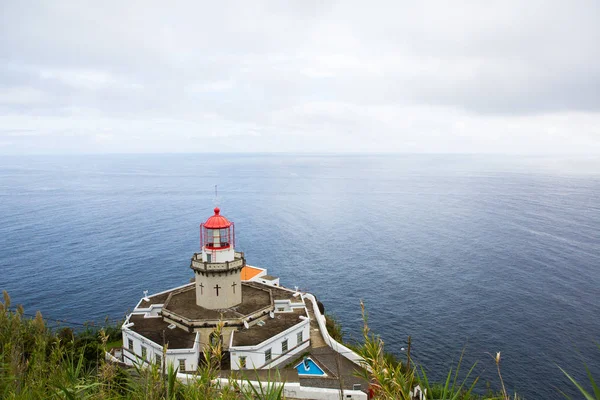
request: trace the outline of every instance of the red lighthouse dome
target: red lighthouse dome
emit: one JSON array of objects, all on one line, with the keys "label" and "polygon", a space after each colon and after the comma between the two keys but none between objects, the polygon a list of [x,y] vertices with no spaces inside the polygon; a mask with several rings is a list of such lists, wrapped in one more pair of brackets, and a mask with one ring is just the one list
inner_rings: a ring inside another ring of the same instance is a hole
[{"label": "red lighthouse dome", "polygon": [[201,224],[200,234],[201,242],[200,244],[202,248],[213,250],[222,250],[227,249],[234,245],[234,224],[225,217],[220,214],[220,210],[217,206],[214,210],[214,215],[208,218],[205,223]]},{"label": "red lighthouse dome", "polygon": [[220,215],[220,210],[217,206],[214,210],[214,215],[208,218],[204,224],[203,224],[205,228],[210,229],[219,229],[230,228],[231,224],[226,217]]}]

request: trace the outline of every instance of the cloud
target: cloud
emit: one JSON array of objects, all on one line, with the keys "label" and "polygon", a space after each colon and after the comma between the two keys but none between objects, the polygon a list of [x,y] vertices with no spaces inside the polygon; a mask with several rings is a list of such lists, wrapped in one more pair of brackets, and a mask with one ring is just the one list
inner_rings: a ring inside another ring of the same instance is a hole
[{"label": "cloud", "polygon": [[[100,151],[309,151],[526,152],[599,152],[600,146],[600,27],[596,22],[600,7],[597,1],[508,1],[496,2],[377,2],[366,7],[364,2],[218,2],[210,5],[184,1],[173,5],[158,2],[38,3],[34,14],[28,5],[16,2],[6,4],[0,16],[0,122],[0,136],[26,129],[54,141],[52,146],[24,135],[7,151],[95,152]],[[212,138],[211,148],[198,142],[198,138]],[[78,137],[67,146],[61,138]]]},{"label": "cloud", "polygon": [[0,92],[0,104],[21,105],[34,105],[47,101],[47,97],[44,92],[35,88],[29,87],[16,86],[14,87],[4,87]]},{"label": "cloud", "polygon": [[142,89],[142,85],[137,83],[129,82],[123,79],[120,79],[108,72],[99,70],[83,69],[41,69],[38,74],[42,80],[54,80],[77,89],[92,90],[98,90],[108,88],[117,88],[129,90]]},{"label": "cloud", "polygon": [[231,90],[235,86],[235,82],[232,80],[217,80],[219,81],[206,82],[202,82],[192,83],[185,88],[186,91],[190,93],[198,93],[217,92],[221,92]]}]

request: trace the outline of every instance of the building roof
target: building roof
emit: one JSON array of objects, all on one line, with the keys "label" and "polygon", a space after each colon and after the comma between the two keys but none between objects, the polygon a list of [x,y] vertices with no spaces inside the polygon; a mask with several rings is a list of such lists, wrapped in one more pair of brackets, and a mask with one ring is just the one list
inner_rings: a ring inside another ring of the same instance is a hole
[{"label": "building roof", "polygon": [[252,281],[248,282],[244,282],[244,285],[252,287],[260,288],[270,291],[274,300],[289,300],[295,303],[301,303],[303,302],[300,296],[294,296],[295,292],[292,290],[286,289],[279,286],[275,286],[267,285],[259,282]]},{"label": "building roof", "polygon": [[[168,291],[150,296],[147,299],[143,298],[142,299],[139,303],[139,305],[135,308],[148,308],[152,305],[164,304],[167,299],[169,295],[174,289]],[[185,285],[192,287],[194,283],[189,283],[191,284]]]},{"label": "building roof", "polygon": [[299,316],[306,316],[306,313],[304,309],[300,309],[293,312],[283,313],[276,313],[273,318],[268,318],[264,319],[264,325],[255,324],[246,329],[242,329],[233,333],[233,346],[252,346],[257,345],[298,324],[304,321]]},{"label": "building roof", "polygon": [[249,280],[264,271],[263,269],[257,268],[247,265],[246,265],[242,268],[241,275],[241,280],[246,281],[244,280]]},{"label": "building roof", "polygon": [[196,333],[191,333],[179,328],[169,329],[169,323],[163,321],[162,317],[144,317],[144,314],[133,314],[129,317],[129,321],[135,325],[128,327],[133,331],[158,344],[163,345],[163,331],[164,333],[164,340],[170,349],[175,349],[192,348],[194,345]]},{"label": "building roof", "polygon": [[230,308],[218,310],[212,310],[196,305],[196,297],[195,286],[192,285],[177,291],[173,291],[171,297],[164,306],[163,310],[169,311],[183,317],[194,321],[227,319],[239,319],[272,305],[271,296],[268,289],[265,285],[260,285],[263,287],[251,286],[246,283],[242,283],[242,301],[240,304]]},{"label": "building roof", "polygon": [[204,228],[209,229],[220,229],[227,228],[231,226],[231,222],[226,218],[220,214],[220,210],[217,206],[214,210],[214,215],[208,218],[204,224],[203,223]]}]

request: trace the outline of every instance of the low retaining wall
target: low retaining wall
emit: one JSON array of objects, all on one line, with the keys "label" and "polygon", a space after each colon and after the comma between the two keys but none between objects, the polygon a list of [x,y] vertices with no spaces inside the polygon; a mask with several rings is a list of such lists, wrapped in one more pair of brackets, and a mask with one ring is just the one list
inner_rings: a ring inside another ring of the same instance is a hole
[{"label": "low retaining wall", "polygon": [[322,335],[326,343],[335,351],[339,353],[343,356],[357,365],[364,368],[365,366],[362,358],[352,350],[340,343],[334,340],[329,334],[327,330],[326,325],[325,316],[321,314],[317,304],[316,299],[312,294],[308,293],[303,295],[303,297],[308,299],[312,302],[314,314],[319,326]]},{"label": "low retaining wall", "polygon": [[[310,387],[305,387],[298,383],[284,383],[284,396],[287,398],[310,400],[340,400],[340,393],[339,389],[330,389]],[[353,400],[367,400],[367,395],[363,392],[359,390],[343,390],[344,399]],[[268,382],[248,381],[238,381],[239,385],[246,387],[250,385],[256,388],[260,387],[262,385],[265,390],[269,384]],[[219,380],[221,385],[227,385],[231,383],[228,379],[220,378]]]}]

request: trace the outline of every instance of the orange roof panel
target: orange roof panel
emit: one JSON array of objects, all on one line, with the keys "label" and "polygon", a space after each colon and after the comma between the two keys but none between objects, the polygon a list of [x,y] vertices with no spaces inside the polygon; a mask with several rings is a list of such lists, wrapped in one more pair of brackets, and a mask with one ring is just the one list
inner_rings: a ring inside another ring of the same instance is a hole
[{"label": "orange roof panel", "polygon": [[241,280],[249,280],[251,279],[260,273],[264,271],[261,269],[246,265],[242,268],[241,275]]}]

